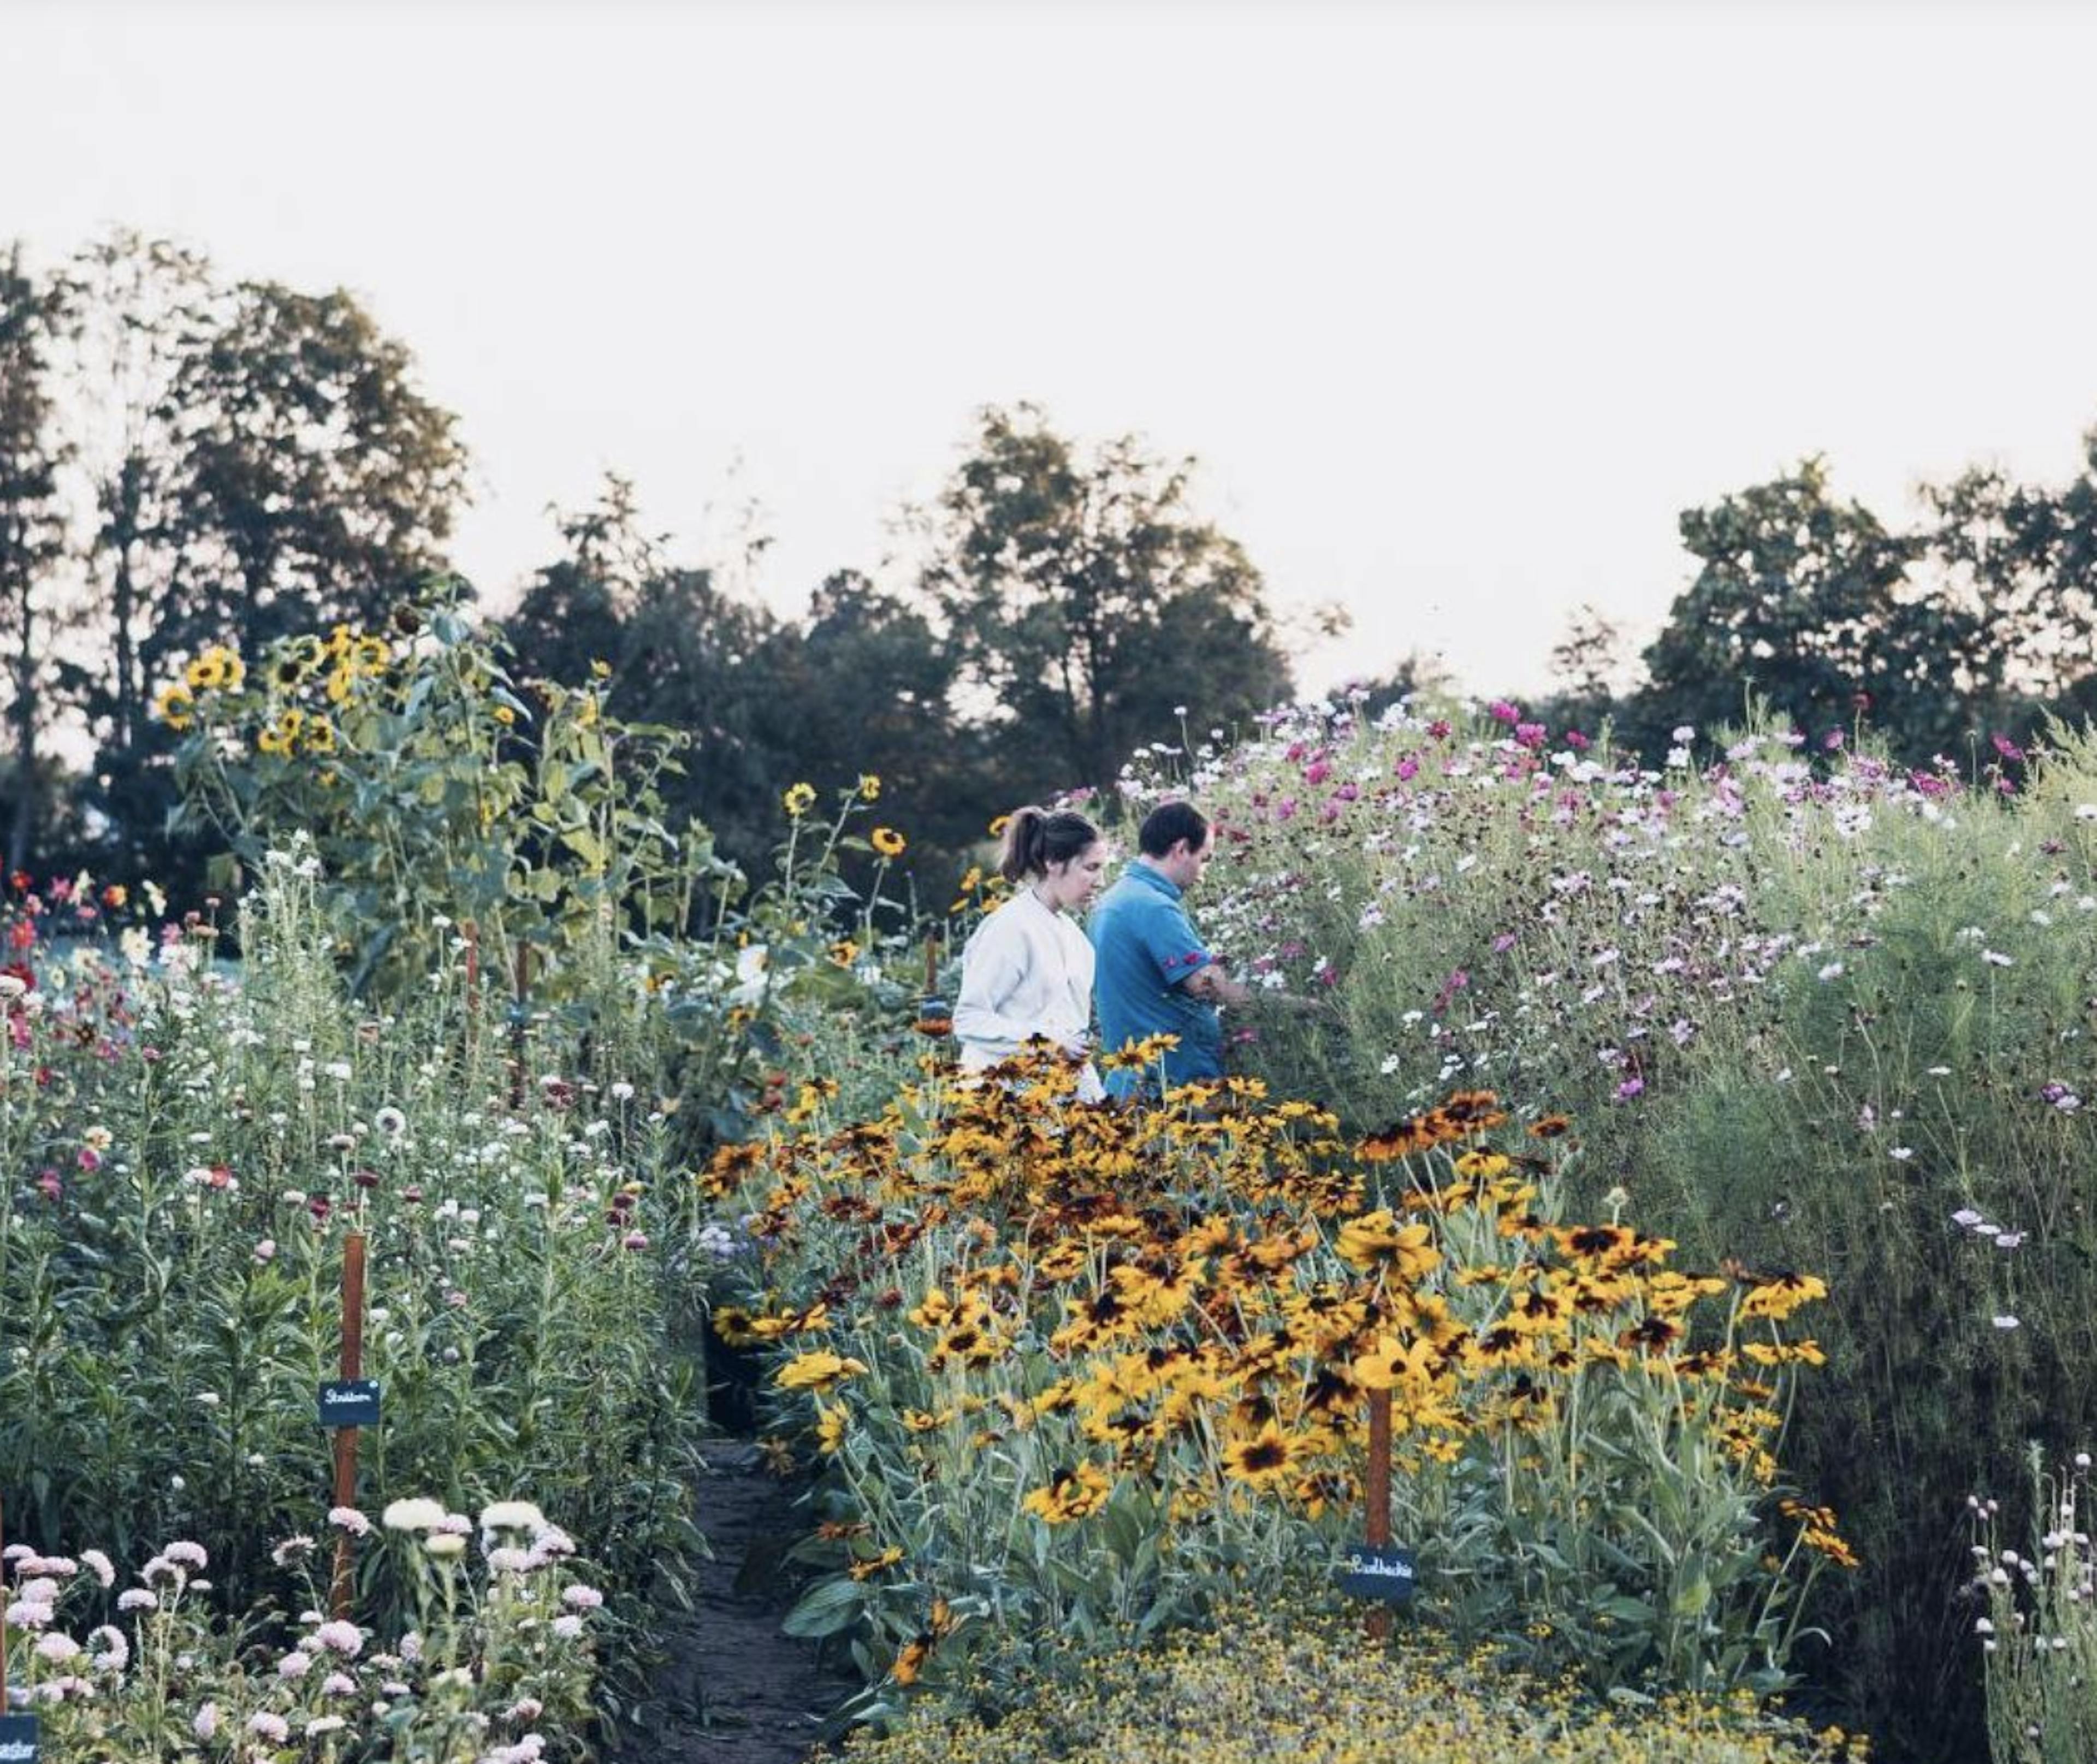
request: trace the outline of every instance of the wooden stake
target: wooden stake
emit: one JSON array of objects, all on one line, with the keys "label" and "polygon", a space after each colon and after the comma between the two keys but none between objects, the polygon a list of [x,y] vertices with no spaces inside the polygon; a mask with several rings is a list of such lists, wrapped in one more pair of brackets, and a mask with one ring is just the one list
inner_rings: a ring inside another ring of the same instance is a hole
[{"label": "wooden stake", "polygon": [[[1366,1473],[1366,1541],[1372,1547],[1382,1548],[1390,1544],[1391,1402],[1390,1390],[1375,1390],[1369,1393],[1369,1434]],[[1391,1612],[1389,1605],[1378,1602],[1368,1614],[1366,1624],[1368,1635],[1379,1641],[1388,1639],[1391,1628]]]},{"label": "wooden stake", "polygon": [[927,998],[932,996],[936,991],[939,952],[939,939],[935,935],[928,937],[926,948],[926,960],[924,994]]},{"label": "wooden stake", "polygon": [[[345,1380],[361,1379],[361,1338],[365,1295],[366,1240],[362,1232],[352,1231],[345,1236],[342,1294],[342,1337],[339,1376]],[[346,1508],[355,1507],[358,1428],[346,1425],[335,1430],[335,1504]],[[339,1620],[350,1616],[354,1586],[352,1539],[346,1529],[338,1535],[332,1585],[332,1615]]]},{"label": "wooden stake", "polygon": [[464,995],[466,1053],[471,1061],[477,1043],[478,992],[479,974],[479,950],[477,921],[467,921],[461,927],[465,946]]},{"label": "wooden stake", "polygon": [[513,974],[514,1008],[512,1030],[512,1075],[510,1105],[513,1112],[521,1109],[525,1089],[525,1054],[528,1015],[525,1007],[528,1000],[531,974],[531,947],[521,942],[515,949]]}]

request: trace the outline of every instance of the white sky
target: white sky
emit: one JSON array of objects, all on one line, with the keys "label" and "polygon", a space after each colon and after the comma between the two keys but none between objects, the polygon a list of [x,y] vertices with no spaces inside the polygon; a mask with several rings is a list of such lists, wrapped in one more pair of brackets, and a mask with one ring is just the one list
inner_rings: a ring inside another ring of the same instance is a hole
[{"label": "white sky", "polygon": [[898,505],[937,488],[984,404],[1031,398],[1080,436],[1139,431],[1160,453],[1200,456],[1199,504],[1246,544],[1283,610],[1334,597],[1354,611],[1354,635],[1302,666],[1312,685],[1436,650],[1476,689],[1538,689],[1569,608],[1591,600],[1648,637],[1688,576],[1676,514],[1824,452],[1840,491],[1901,520],[1911,484],[1985,460],[2049,483],[2070,475],[2097,412],[2090,121],[2097,23],[2067,7],[1494,5],[922,5],[301,4],[0,1],[0,239],[23,237],[46,263],[116,222],[201,245],[229,273],[354,290],[418,353],[427,392],[462,416],[479,480],[456,554],[497,598],[556,550],[546,505],[580,506],[609,466],[636,478],[647,514],[693,562],[719,557],[746,497],[775,539],[755,585],[787,612],[834,567],[879,568]]}]

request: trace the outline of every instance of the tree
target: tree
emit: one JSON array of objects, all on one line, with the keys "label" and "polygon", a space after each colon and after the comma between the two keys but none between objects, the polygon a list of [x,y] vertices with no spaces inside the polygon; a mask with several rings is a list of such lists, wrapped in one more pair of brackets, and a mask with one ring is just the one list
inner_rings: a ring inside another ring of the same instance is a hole
[{"label": "tree", "polygon": [[309,296],[274,282],[246,282],[231,292],[227,317],[204,347],[184,360],[173,390],[182,418],[184,551],[200,597],[183,609],[189,621],[164,633],[171,647],[223,638],[251,656],[274,637],[334,621],[376,623],[406,588],[445,568],[443,544],[466,493],[466,453],[456,436],[457,418],[426,400],[414,387],[411,352],[383,332],[346,291]]},{"label": "tree", "polygon": [[1954,743],[1967,720],[1966,701],[1991,694],[1995,679],[1983,621],[1947,593],[1925,592],[1908,575],[1922,547],[1917,539],[1890,532],[1863,506],[1833,501],[1823,462],[1808,458],[1793,474],[1682,514],[1683,542],[1701,567],[1644,656],[1650,682],[1633,705],[1639,733],[1650,747],[1676,722],[1709,728],[1740,721],[1750,692],[1803,731],[1829,731],[1867,714],[1903,757],[1921,760]]},{"label": "tree", "polygon": [[[631,482],[610,474],[598,501],[587,510],[556,518],[568,554],[541,570],[503,628],[510,641],[541,675],[574,685],[598,663],[611,670],[607,708],[621,720],[681,730],[692,742],[682,777],[665,777],[659,787],[673,819],[689,815],[707,824],[724,853],[749,868],[760,863],[777,835],[778,794],[790,781],[793,702],[771,670],[779,621],[759,603],[723,589],[711,570],[672,564],[658,538],[643,533]],[[788,750],[781,752],[768,731],[786,729]]]},{"label": "tree", "polygon": [[64,449],[56,433],[50,381],[51,351],[66,311],[63,289],[28,273],[18,243],[0,261],[0,641],[6,644],[4,672],[12,751],[12,801],[7,832],[7,867],[16,870],[26,864],[40,820],[43,793],[39,741],[50,710],[46,698],[57,676],[52,637],[57,619],[50,571],[65,552],[67,535],[59,477]]},{"label": "tree", "polygon": [[907,832],[917,857],[957,855],[983,838],[987,821],[1011,804],[1003,799],[1009,789],[991,766],[979,729],[957,718],[952,709],[957,658],[920,609],[851,570],[830,575],[814,593],[804,621],[779,631],[765,671],[782,685],[767,735],[799,775],[823,786],[847,784],[863,773],[882,780],[879,819]]},{"label": "tree", "polygon": [[147,714],[169,654],[170,633],[194,629],[199,619],[182,615],[183,446],[177,384],[221,320],[223,297],[203,256],[171,243],[120,230],[78,252],[69,270],[73,321],[68,330],[67,372],[69,425],[77,438],[76,461],[92,496],[96,519],[85,551],[92,626],[106,641],[106,672],[90,681],[82,704],[99,739],[97,771],[131,771],[156,751]]},{"label": "tree", "polygon": [[1060,786],[1110,786],[1138,743],[1177,738],[1182,725],[1224,724],[1271,707],[1291,692],[1289,664],[1276,644],[1261,577],[1237,544],[1186,507],[1191,460],[1171,467],[1148,455],[1132,436],[1110,442],[1088,457],[1049,429],[1040,410],[1027,405],[984,412],[973,449],[922,523],[932,544],[922,585],[942,615],[954,647],[960,688],[983,703],[1013,786],[1033,795]]},{"label": "tree", "polygon": [[1985,628],[2001,682],[2009,690],[2097,712],[2097,427],[2084,436],[2085,465],[2082,472],[2059,492],[2012,484],[1997,469],[1972,470],[1949,485],[1924,491],[1937,520],[1926,536],[1931,554],[1971,602],[1986,610]]}]

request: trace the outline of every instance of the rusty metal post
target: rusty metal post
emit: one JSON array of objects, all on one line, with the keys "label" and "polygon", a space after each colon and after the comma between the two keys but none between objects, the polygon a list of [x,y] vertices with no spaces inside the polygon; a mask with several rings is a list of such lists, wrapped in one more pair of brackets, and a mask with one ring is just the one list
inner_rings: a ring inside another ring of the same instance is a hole
[{"label": "rusty metal post", "polygon": [[[1369,1396],[1369,1433],[1366,1473],[1366,1541],[1372,1547],[1382,1548],[1390,1544],[1391,1400],[1389,1389],[1371,1390]],[[1367,1614],[1366,1626],[1369,1637],[1381,1641],[1388,1639],[1391,1630],[1391,1612],[1389,1605],[1379,1603]]]},{"label": "rusty metal post", "polygon": [[[361,1231],[352,1231],[345,1236],[342,1293],[342,1337],[339,1376],[346,1381],[361,1378],[361,1339],[365,1298],[366,1239]],[[339,1507],[355,1508],[358,1429],[352,1425],[337,1429],[335,1436],[335,1503]],[[354,1587],[352,1539],[346,1529],[337,1538],[332,1586],[332,1615],[339,1620],[349,1617]]]}]

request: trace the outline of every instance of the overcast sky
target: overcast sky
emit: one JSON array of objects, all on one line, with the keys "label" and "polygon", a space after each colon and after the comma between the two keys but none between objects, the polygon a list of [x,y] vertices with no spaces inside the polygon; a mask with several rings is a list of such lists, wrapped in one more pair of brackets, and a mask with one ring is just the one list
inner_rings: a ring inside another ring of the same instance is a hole
[{"label": "overcast sky", "polygon": [[1079,437],[1139,431],[1162,453],[1200,457],[1199,506],[1245,543],[1284,611],[1337,598],[1355,614],[1352,637],[1306,659],[1311,685],[1436,651],[1475,689],[1537,689],[1570,608],[1591,601],[1648,637],[1688,579],[1676,514],[1824,453],[1839,492],[1904,519],[1911,485],[1985,460],[2048,482],[2072,474],[2097,412],[2090,103],[2097,41],[2089,9],[1959,6],[1465,6],[864,4],[240,4],[0,2],[0,230],[49,261],[119,222],[202,246],[227,273],[353,290],[417,352],[428,393],[462,415],[479,475],[457,559],[498,596],[555,549],[546,506],[585,502],[606,467],[636,479],[647,515],[692,562],[724,556],[746,499],[773,539],[755,587],[787,612],[833,567],[880,568],[898,506],[937,488],[985,403],[1033,399]]}]

